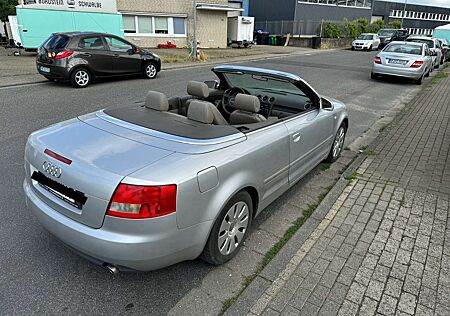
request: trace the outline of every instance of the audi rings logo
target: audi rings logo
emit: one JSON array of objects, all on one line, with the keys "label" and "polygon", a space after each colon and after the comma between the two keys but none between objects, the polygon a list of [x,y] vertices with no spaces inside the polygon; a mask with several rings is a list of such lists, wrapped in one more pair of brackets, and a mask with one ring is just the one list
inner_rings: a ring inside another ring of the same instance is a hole
[{"label": "audi rings logo", "polygon": [[43,164],[43,169],[46,173],[55,177],[58,178],[60,177],[62,173],[62,169],[60,167],[56,166],[49,162],[45,161]]}]

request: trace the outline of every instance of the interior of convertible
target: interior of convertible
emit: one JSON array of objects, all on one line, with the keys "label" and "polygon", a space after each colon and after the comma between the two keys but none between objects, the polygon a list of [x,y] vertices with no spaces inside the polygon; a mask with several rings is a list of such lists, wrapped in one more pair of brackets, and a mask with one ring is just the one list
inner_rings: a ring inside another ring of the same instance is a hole
[{"label": "interior of convertible", "polygon": [[312,110],[318,107],[318,102],[307,96],[300,87],[288,80],[268,76],[245,73],[225,73],[220,75],[221,82],[205,82],[189,81],[187,85],[187,95],[168,98],[164,93],[149,90],[144,104],[138,107],[109,110],[104,110],[107,114],[134,124],[160,131],[180,136],[194,138],[211,138],[229,135],[238,132],[247,132],[264,127],[297,114]]}]

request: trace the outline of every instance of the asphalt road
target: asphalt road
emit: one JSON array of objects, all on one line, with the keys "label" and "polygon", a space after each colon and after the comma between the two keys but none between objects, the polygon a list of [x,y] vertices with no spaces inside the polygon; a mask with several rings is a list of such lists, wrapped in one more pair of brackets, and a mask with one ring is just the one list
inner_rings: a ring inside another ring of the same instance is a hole
[{"label": "asphalt road", "polygon": [[[126,313],[165,314],[190,290],[200,284],[204,276],[213,268],[199,260],[183,263],[158,271],[145,273],[110,275],[103,269],[81,258],[67,249],[41,227],[26,207],[22,191],[24,146],[29,133],[53,123],[109,106],[128,104],[144,100],[147,90],[159,90],[170,96],[185,94],[187,80],[212,80],[214,76],[208,66],[162,72],[156,80],[150,81],[141,79],[111,80],[100,82],[86,89],[76,90],[65,84],[48,83],[0,89],[0,281],[0,314],[119,314]],[[246,61],[245,65],[270,68],[297,73],[305,79],[320,93],[343,101],[348,105],[351,123],[347,143],[355,139],[405,96],[416,91],[418,87],[410,82],[401,80],[370,81],[370,66],[374,53],[339,50],[317,54],[251,62]]]}]

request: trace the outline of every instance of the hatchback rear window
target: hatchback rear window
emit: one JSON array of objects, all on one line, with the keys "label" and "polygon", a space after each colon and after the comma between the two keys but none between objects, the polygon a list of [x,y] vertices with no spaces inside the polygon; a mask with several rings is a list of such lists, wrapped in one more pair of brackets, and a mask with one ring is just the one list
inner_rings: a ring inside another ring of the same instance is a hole
[{"label": "hatchback rear window", "polygon": [[66,35],[56,34],[52,34],[44,43],[42,46],[47,50],[53,51],[60,50],[64,49],[69,41],[70,37]]}]

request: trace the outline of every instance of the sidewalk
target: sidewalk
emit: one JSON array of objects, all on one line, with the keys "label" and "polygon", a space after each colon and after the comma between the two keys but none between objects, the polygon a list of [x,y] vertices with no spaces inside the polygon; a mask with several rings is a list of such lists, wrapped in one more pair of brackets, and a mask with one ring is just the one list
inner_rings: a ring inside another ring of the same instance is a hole
[{"label": "sidewalk", "polygon": [[278,254],[252,282],[228,310],[228,315],[450,315],[450,226],[446,225],[449,218],[450,182],[450,77],[429,85],[402,111],[376,142],[359,157],[350,168],[355,173],[347,172],[346,179],[341,178],[315,212]]}]

